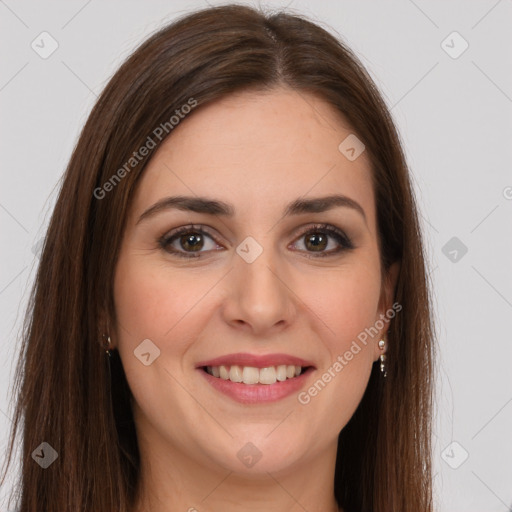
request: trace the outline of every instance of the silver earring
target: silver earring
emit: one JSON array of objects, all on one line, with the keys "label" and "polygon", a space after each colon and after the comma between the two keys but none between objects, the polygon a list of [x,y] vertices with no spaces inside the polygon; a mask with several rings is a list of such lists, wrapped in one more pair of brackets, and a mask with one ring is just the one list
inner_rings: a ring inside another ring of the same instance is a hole
[{"label": "silver earring", "polygon": [[109,357],[109,359],[112,355],[110,348],[111,344],[111,340],[110,336],[104,334],[103,337],[104,341],[104,345],[106,349],[106,353]]},{"label": "silver earring", "polygon": [[[386,355],[382,354],[381,354],[379,358],[380,360],[380,370],[383,375],[384,378],[387,377],[387,371],[385,363],[386,359]],[[383,339],[378,342],[379,349],[384,350],[386,343],[384,339]]]}]

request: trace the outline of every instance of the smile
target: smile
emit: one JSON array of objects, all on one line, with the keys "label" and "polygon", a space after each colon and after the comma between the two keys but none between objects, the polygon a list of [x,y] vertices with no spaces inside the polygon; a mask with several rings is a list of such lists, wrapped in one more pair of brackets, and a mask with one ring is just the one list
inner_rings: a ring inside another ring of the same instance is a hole
[{"label": "smile", "polygon": [[[298,393],[306,387],[307,380],[314,371],[315,367],[298,367],[299,374],[295,375],[295,366],[287,365],[280,365],[276,367],[257,368],[253,367],[240,367],[240,373],[233,373],[244,380],[244,370],[248,382],[252,375],[252,381],[258,376],[258,383],[247,383],[243,381],[236,382],[220,376],[221,367],[211,367],[209,372],[207,367],[197,368],[200,374],[214,390],[237,402],[244,404],[264,404],[278,401]],[[277,379],[277,372],[282,376],[283,369],[279,370],[279,366],[284,366],[287,370],[293,368],[294,377],[287,377],[281,381]],[[223,375],[230,375],[232,367],[228,367],[224,366]],[[219,377],[213,375],[214,368],[218,369]],[[269,384],[259,382],[260,378]],[[234,372],[239,372],[235,368]]]},{"label": "smile", "polygon": [[218,366],[207,366],[203,368],[208,374],[221,379],[237,383],[243,383],[247,385],[259,384],[272,385],[279,381],[280,383],[298,376],[303,372],[303,367],[296,365],[284,365],[280,365],[261,368],[235,365],[229,366],[222,365]]},{"label": "smile", "polygon": [[312,362],[293,355],[281,353],[267,354],[235,353],[237,354],[228,354],[196,363],[196,369],[199,373],[213,389],[240,403],[249,404],[272,402],[279,400],[299,392],[305,385],[306,381],[316,368]]}]

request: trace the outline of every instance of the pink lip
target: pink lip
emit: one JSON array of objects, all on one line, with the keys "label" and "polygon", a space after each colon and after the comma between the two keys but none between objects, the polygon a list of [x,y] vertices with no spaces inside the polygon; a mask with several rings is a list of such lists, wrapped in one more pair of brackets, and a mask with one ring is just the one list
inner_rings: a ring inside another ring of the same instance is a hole
[{"label": "pink lip", "polygon": [[[265,384],[257,384],[251,385],[233,382],[212,376],[201,368],[198,369],[204,377],[214,388],[240,403],[250,404],[275,402],[299,391],[304,385],[310,374],[315,371],[313,367],[310,367],[298,376],[281,382],[277,381],[273,384],[269,385]],[[217,364],[211,365],[216,366]]]},{"label": "pink lip", "polygon": [[315,366],[310,362],[305,360],[291,355],[278,353],[265,355],[255,355],[247,353],[235,353],[200,362],[196,364],[196,368],[208,366],[230,366],[234,365],[245,366],[249,366],[259,368],[263,368],[280,365],[294,365],[304,367]]}]

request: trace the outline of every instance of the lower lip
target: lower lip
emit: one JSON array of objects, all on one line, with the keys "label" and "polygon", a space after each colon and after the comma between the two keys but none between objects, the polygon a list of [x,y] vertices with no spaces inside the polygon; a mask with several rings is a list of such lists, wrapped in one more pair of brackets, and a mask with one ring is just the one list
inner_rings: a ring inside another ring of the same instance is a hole
[{"label": "lower lip", "polygon": [[214,388],[240,403],[264,403],[275,402],[298,392],[304,385],[306,380],[314,370],[313,366],[309,368],[298,376],[284,381],[277,381],[273,384],[251,384],[237,383],[212,376],[201,368],[198,370]]}]

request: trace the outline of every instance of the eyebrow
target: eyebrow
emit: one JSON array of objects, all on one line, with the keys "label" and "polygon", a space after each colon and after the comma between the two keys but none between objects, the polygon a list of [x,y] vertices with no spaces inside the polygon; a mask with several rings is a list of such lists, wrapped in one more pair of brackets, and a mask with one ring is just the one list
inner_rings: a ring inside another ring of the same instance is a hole
[{"label": "eyebrow", "polygon": [[[160,200],[143,212],[136,224],[137,224],[161,212],[171,209],[175,209],[203,214],[218,215],[225,217],[234,217],[235,210],[233,206],[222,201],[204,197],[178,196],[170,196]],[[315,213],[324,212],[339,207],[346,207],[354,210],[361,214],[364,219],[365,223],[368,223],[364,209],[355,200],[343,195],[329,195],[329,196],[307,199],[299,198],[289,204],[284,210],[282,216],[283,217],[308,213]]]}]

